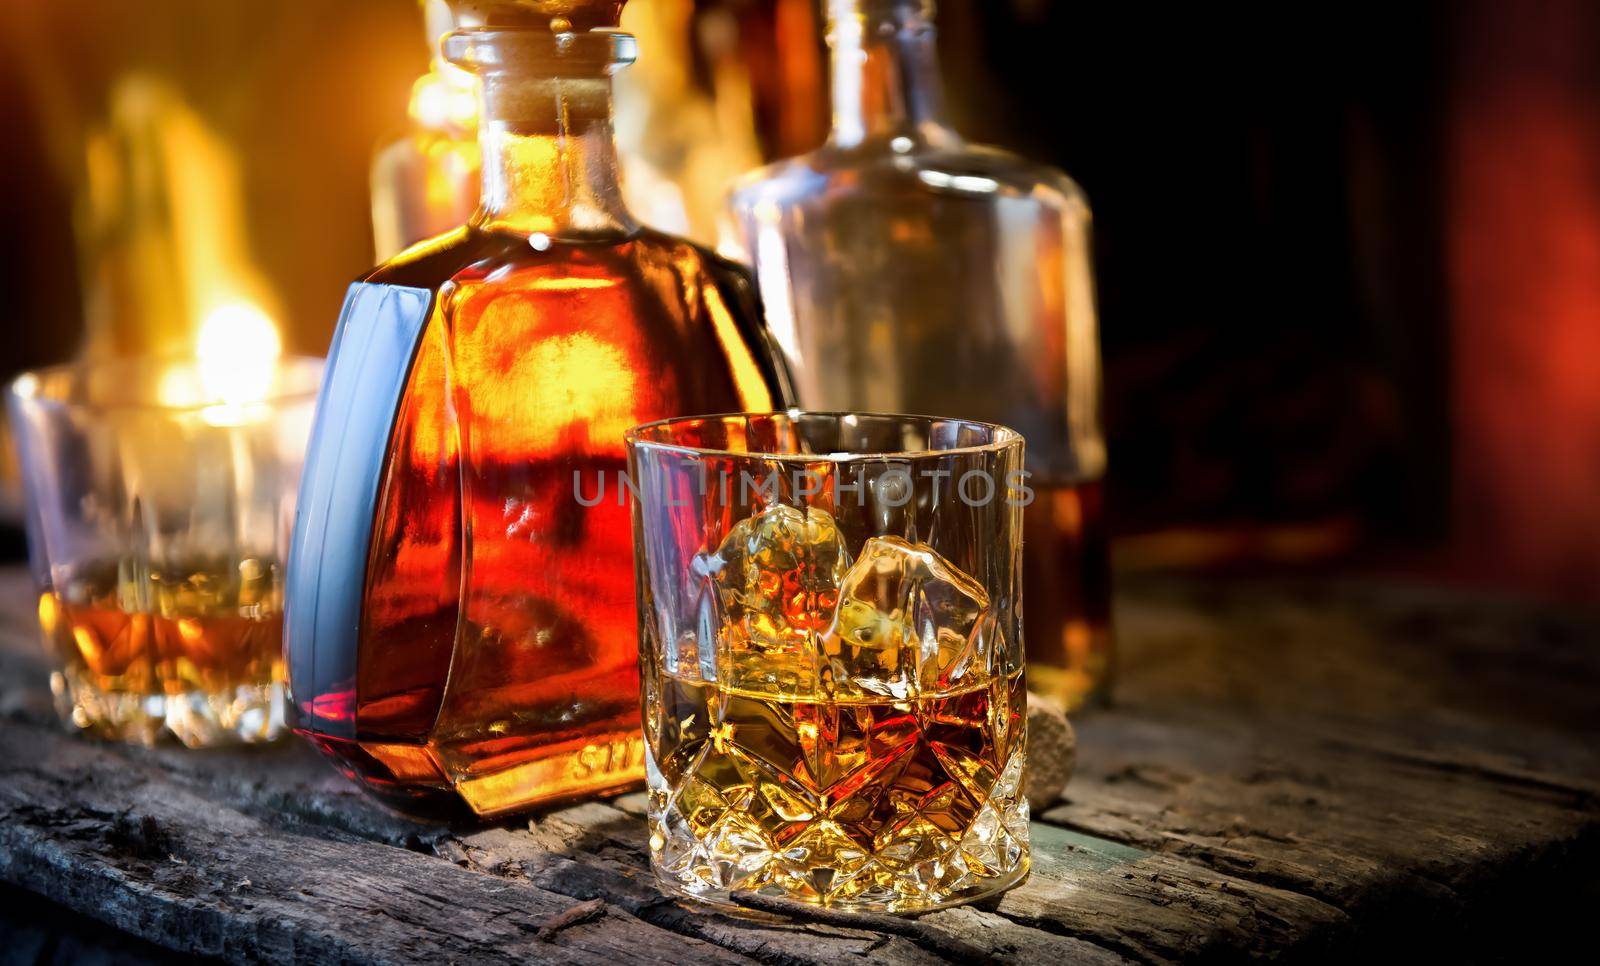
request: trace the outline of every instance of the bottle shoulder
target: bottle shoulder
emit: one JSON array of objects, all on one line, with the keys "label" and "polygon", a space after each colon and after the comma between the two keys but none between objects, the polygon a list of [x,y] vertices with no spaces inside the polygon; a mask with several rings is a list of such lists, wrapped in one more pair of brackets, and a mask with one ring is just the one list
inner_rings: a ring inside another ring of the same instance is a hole
[{"label": "bottle shoulder", "polygon": [[[435,290],[476,262],[510,255],[517,248],[513,239],[463,226],[412,245],[373,268],[357,280],[365,283]],[[520,245],[526,247],[525,238]]]},{"label": "bottle shoulder", "polygon": [[592,277],[597,273],[630,274],[629,266],[669,268],[687,279],[701,274],[730,284],[749,280],[746,268],[695,242],[646,227],[625,235],[573,241],[467,227],[461,227],[408,248],[363,275],[362,282],[435,290],[450,282],[488,282],[526,272],[552,278],[567,274]]},{"label": "bottle shoulder", "polygon": [[[470,228],[444,236],[428,247],[393,258],[367,277],[369,284],[410,286],[430,292],[432,309],[429,324],[447,350],[460,387],[495,386],[517,373],[543,372],[541,385],[575,385],[619,373],[606,405],[620,406],[631,398],[630,425],[681,413],[770,408],[783,396],[785,380],[765,340],[752,281],[746,269],[691,241],[644,227],[622,236],[576,240]],[[445,378],[438,368],[428,379]]]},{"label": "bottle shoulder", "polygon": [[1086,219],[1091,215],[1088,200],[1079,185],[1062,170],[1028,160],[1005,149],[959,141],[940,144],[915,144],[904,138],[904,145],[882,140],[845,148],[829,145],[812,152],[757,169],[736,182],[730,205],[742,217],[761,207],[791,208],[854,202],[873,195],[959,197],[975,201],[1021,198]]},{"label": "bottle shoulder", "polygon": [[707,276],[721,283],[734,284],[753,284],[752,276],[745,266],[699,243],[680,236],[645,227],[629,240],[642,253],[654,253],[679,265],[688,272]]}]

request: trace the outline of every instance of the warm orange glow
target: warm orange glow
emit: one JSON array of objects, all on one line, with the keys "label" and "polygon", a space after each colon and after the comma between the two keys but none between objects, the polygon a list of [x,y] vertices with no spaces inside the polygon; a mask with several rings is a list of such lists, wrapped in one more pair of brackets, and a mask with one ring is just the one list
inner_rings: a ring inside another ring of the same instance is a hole
[{"label": "warm orange glow", "polygon": [[108,122],[88,135],[83,227],[92,292],[87,353],[92,356],[144,352],[194,351],[205,325],[214,317],[270,316],[274,299],[249,254],[242,173],[238,152],[208,125],[175,86],[159,78],[133,73],[119,78],[112,88]]},{"label": "warm orange glow", "polygon": [[1450,278],[1454,324],[1450,335],[1455,431],[1453,500],[1460,557],[1475,576],[1515,579],[1540,589],[1591,601],[1600,583],[1600,382],[1594,362],[1600,355],[1600,198],[1594,175],[1600,163],[1593,92],[1591,38],[1599,21],[1592,4],[1566,2],[1538,6],[1472,4],[1461,85],[1447,143]]},{"label": "warm orange glow", "polygon": [[402,266],[417,262],[461,244],[467,236],[468,230],[465,226],[460,226],[455,229],[439,235],[419,241],[407,247],[388,261],[389,266]]},{"label": "warm orange glow", "polygon": [[208,406],[201,415],[212,425],[229,426],[265,418],[267,414],[254,405],[265,400],[271,392],[281,356],[281,342],[277,327],[263,309],[246,301],[227,301],[212,310],[202,320],[195,347],[198,375]]},{"label": "warm orange glow", "polygon": [[282,346],[272,315],[275,300],[249,254],[241,164],[236,149],[214,131],[171,82],[134,72],[116,79],[111,92],[109,118],[86,138],[86,173],[80,225],[90,290],[86,354],[95,357],[149,353],[193,354],[197,364],[174,366],[157,387],[161,403],[177,407],[205,406],[201,417],[218,425],[233,425],[253,416],[241,409],[268,396]]},{"label": "warm orange glow", "polygon": [[281,343],[277,327],[263,309],[248,301],[236,299],[223,301],[203,317],[192,349],[194,361],[175,363],[165,370],[157,387],[157,398],[162,405],[181,408],[202,407],[200,417],[211,426],[234,426],[266,418],[268,414],[259,404],[271,394],[279,367]]},{"label": "warm orange glow", "polygon": [[99,670],[102,666],[102,650],[93,632],[85,626],[79,626],[72,629],[72,636],[85,663],[92,669]]},{"label": "warm orange glow", "polygon": [[718,292],[709,286],[703,292],[706,308],[725,357],[731,360],[734,379],[740,393],[754,412],[773,411],[775,405],[761,372],[748,352],[737,326]]},{"label": "warm orange glow", "polygon": [[491,817],[522,807],[528,788],[546,789],[551,799],[592,795],[607,788],[621,788],[632,784],[643,763],[644,745],[637,731],[620,731],[604,740],[585,743],[582,747],[560,746],[533,760],[519,763],[509,768],[459,782],[457,789],[472,809],[481,816]]},{"label": "warm orange glow", "polygon": [[194,645],[202,641],[205,633],[204,628],[198,620],[193,618],[185,618],[179,620],[177,624],[178,634],[185,644]]},{"label": "warm orange glow", "polygon": [[49,592],[40,599],[41,626],[48,642],[67,666],[87,675],[103,690],[134,694],[173,693],[194,690],[218,692],[243,685],[254,686],[282,678],[281,653],[281,622],[276,616],[260,621],[229,614],[212,613],[176,618],[124,610],[114,594],[104,594],[85,602],[71,603]]},{"label": "warm orange glow", "polygon": [[444,777],[438,765],[425,748],[413,745],[378,743],[366,744],[366,751],[389,769],[395,778],[404,781],[442,782]]},{"label": "warm orange glow", "polygon": [[38,615],[41,627],[46,636],[53,635],[56,631],[60,616],[60,608],[56,603],[54,595],[49,593],[40,594],[38,606]]},{"label": "warm orange glow", "polygon": [[586,290],[594,290],[614,287],[618,284],[615,279],[601,278],[553,278],[535,280],[527,287],[531,290],[553,292],[568,292]]},{"label": "warm orange glow", "polygon": [[1044,485],[1036,479],[1031,482],[1035,502],[1023,514],[1023,597],[1028,606],[1028,632],[1025,638],[1029,691],[1057,700],[1067,710],[1075,710],[1107,684],[1112,646],[1107,537],[1102,484]]},{"label": "warm orange glow", "polygon": [[[516,381],[532,390],[519,398],[508,395],[498,397],[504,408],[493,417],[524,429],[526,446],[549,446],[564,438],[571,443],[581,438],[583,449],[606,448],[632,426],[635,415],[631,402],[636,390],[634,375],[623,352],[617,346],[605,344],[591,335],[581,333],[552,339],[538,346],[519,361],[516,368],[528,374]],[[515,441],[520,433],[508,433],[506,440]],[[518,412],[531,418],[518,422]]]},{"label": "warm orange glow", "polygon": [[433,68],[414,83],[408,109],[410,116],[421,125],[433,129],[453,128],[468,133],[476,129],[478,121],[478,82],[473,75],[447,63],[437,62]]},{"label": "warm orange glow", "polygon": [[[421,425],[443,427],[450,421],[446,408],[463,405],[489,431],[494,450],[535,450],[564,446],[589,451],[613,448],[624,432],[638,421],[635,347],[607,341],[591,331],[566,332],[579,317],[626,308],[625,297],[608,278],[536,277],[480,307],[466,294],[457,303],[474,322],[457,328],[462,334],[449,358],[449,379],[470,389],[463,397],[435,396],[416,400]],[[456,434],[442,430],[417,434],[412,456],[421,465],[432,465],[455,454]],[[437,346],[428,346],[418,359],[418,375],[443,382],[448,370]],[[542,339],[538,333],[547,328],[556,330]]]},{"label": "warm orange glow", "polygon": [[[413,465],[419,469],[442,466],[456,459],[459,451],[458,440],[452,424],[453,398],[447,390],[435,393],[407,395],[396,435],[409,439],[408,455]],[[442,328],[438,321],[439,313],[436,309],[413,365],[412,382],[443,387],[448,386]]]}]

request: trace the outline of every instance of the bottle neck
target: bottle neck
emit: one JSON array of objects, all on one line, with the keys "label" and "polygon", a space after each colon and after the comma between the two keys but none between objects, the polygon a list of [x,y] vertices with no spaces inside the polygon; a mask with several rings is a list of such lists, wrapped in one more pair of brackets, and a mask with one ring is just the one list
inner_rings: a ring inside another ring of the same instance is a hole
[{"label": "bottle neck", "polygon": [[472,223],[478,228],[557,237],[589,237],[631,234],[637,227],[623,202],[613,132],[610,76],[536,77],[493,75],[483,78],[483,120],[479,132],[482,155],[481,205]]},{"label": "bottle neck", "polygon": [[832,0],[828,40],[830,46],[833,116],[831,142],[839,147],[852,147],[868,141],[905,137],[923,143],[954,139],[954,132],[945,124],[943,88],[939,68],[931,3],[881,0]]}]

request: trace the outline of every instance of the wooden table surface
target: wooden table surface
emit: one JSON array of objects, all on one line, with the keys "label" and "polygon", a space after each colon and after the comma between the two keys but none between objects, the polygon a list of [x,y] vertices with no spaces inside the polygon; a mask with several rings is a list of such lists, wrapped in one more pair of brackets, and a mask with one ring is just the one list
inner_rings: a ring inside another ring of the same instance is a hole
[{"label": "wooden table surface", "polygon": [[1032,877],[997,900],[905,921],[754,920],[710,911],[662,897],[648,871],[642,795],[586,804],[497,826],[453,829],[408,823],[363,797],[297,741],[241,753],[129,748],[74,738],[53,721],[25,577],[0,571],[0,882],[39,907],[90,917],[163,950],[245,961],[932,963],[984,959],[1025,963],[1281,959],[1310,961],[1407,952],[1472,961],[1518,955],[1584,930],[1600,889],[1600,620],[1486,595],[1364,580],[1125,580],[1117,602],[1122,665],[1115,708],[1079,718],[1079,771],[1059,803],[1034,816]]}]

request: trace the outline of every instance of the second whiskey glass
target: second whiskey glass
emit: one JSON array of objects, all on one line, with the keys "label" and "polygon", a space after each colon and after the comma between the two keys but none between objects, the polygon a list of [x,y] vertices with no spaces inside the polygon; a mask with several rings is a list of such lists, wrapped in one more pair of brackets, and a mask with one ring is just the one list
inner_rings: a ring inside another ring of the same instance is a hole
[{"label": "second whiskey glass", "polygon": [[22,374],[10,384],[7,402],[25,491],[30,560],[38,589],[38,619],[53,663],[50,682],[58,712],[70,727],[101,737],[151,744],[170,736],[193,748],[271,741],[285,731],[285,672],[282,650],[283,565],[322,363],[318,358],[267,360],[257,370],[209,369],[205,362],[149,356],[60,366]]},{"label": "second whiskey glass", "polygon": [[1028,870],[1028,806],[1021,791],[1026,745],[1020,581],[1022,507],[1028,500],[1021,435],[999,426],[933,417],[792,413],[675,420],[638,427],[628,437],[634,510],[652,860],[667,888],[705,900],[730,902],[738,892],[753,892],[857,911],[914,912],[970,901],[1016,884]]}]

